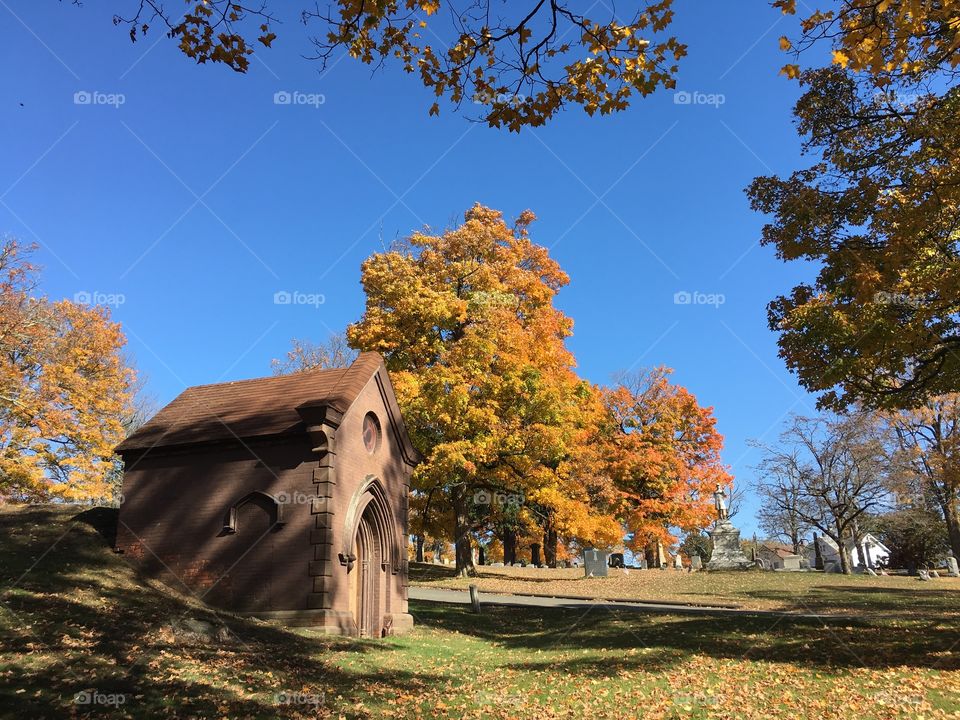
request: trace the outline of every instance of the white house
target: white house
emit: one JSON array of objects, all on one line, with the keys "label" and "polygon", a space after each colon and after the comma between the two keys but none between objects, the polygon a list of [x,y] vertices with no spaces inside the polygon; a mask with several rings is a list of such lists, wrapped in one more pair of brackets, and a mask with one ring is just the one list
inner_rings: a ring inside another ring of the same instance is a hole
[{"label": "white house", "polygon": [[[890,555],[890,550],[872,534],[868,533],[861,538],[861,545],[867,566],[873,568],[887,563]],[[824,536],[818,536],[817,539],[825,569],[830,570],[831,566],[835,566],[835,570],[839,572],[840,560],[837,545],[831,538]],[[851,561],[853,569],[862,569],[860,555],[857,551],[853,540],[848,538],[845,542]],[[812,543],[806,551],[812,567],[814,566],[815,551]]]}]

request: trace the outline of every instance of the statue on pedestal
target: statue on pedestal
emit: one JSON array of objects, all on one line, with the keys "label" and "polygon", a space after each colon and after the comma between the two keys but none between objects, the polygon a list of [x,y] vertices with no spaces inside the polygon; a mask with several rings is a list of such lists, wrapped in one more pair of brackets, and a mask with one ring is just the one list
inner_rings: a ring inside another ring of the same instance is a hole
[{"label": "statue on pedestal", "polygon": [[754,567],[755,563],[744,554],[740,546],[740,532],[732,523],[729,518],[729,511],[727,502],[728,494],[722,486],[718,485],[713,495],[717,514],[717,520],[713,530],[709,532],[714,546],[710,561],[707,565],[707,570],[742,570]]}]

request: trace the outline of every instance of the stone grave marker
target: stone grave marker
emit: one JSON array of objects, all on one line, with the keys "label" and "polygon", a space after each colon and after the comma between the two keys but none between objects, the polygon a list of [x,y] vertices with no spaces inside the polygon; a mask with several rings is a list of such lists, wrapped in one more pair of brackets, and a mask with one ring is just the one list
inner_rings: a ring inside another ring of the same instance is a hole
[{"label": "stone grave marker", "polygon": [[584,562],[585,575],[595,577],[607,577],[608,573],[608,560],[610,553],[607,551],[592,549],[585,549],[583,554]]}]

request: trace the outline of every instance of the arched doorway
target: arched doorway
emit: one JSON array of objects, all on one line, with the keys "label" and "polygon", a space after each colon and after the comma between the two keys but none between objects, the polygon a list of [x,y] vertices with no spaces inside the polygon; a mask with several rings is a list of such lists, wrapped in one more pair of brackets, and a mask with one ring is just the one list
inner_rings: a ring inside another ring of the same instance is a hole
[{"label": "arched doorway", "polygon": [[379,637],[382,633],[384,606],[386,573],[384,567],[381,537],[377,524],[378,520],[372,507],[368,506],[358,523],[353,552],[356,560],[350,580],[350,591],[351,607],[359,635],[363,637]]}]

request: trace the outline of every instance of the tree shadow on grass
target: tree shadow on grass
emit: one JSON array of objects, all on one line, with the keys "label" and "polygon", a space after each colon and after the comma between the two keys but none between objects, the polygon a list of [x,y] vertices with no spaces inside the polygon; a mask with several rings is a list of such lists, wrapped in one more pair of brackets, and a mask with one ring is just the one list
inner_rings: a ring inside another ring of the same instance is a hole
[{"label": "tree shadow on grass", "polygon": [[752,598],[785,602],[812,611],[862,613],[866,616],[893,619],[902,618],[906,620],[921,618],[932,620],[953,620],[960,612],[960,594],[957,590],[932,588],[919,582],[917,587],[880,587],[833,585],[816,585],[803,592],[793,594],[781,591],[757,590],[745,593]]},{"label": "tree shadow on grass", "polygon": [[[418,602],[410,604],[417,622],[423,626],[440,628],[473,636],[509,649],[528,651],[621,650],[625,653],[613,662],[588,656],[560,661],[569,672],[606,676],[617,670],[666,669],[689,655],[703,655],[723,659],[744,659],[792,663],[803,667],[832,668],[866,667],[879,669],[904,665],[945,670],[960,669],[960,653],[948,652],[960,642],[960,630],[921,620],[898,624],[881,621],[860,621],[740,615],[709,616],[679,615],[611,609],[606,606],[559,608],[485,606],[481,615],[473,615],[466,606],[442,605],[438,603]],[[549,658],[518,664],[517,669],[541,670],[546,664],[557,667],[557,661]]]},{"label": "tree shadow on grass", "polygon": [[[317,699],[327,708],[353,718],[350,707],[373,682],[384,692],[403,692],[414,681],[433,681],[429,675],[396,670],[379,672],[348,672],[329,659],[333,652],[390,653],[395,647],[389,643],[345,638],[320,637],[214,610],[193,598],[141,577],[105,541],[111,537],[111,511],[102,508],[77,513],[65,507],[45,506],[0,513],[0,716],[51,718],[90,713],[143,717],[317,717]],[[180,634],[172,630],[185,620],[229,630],[221,637]],[[298,692],[294,703],[283,701]]]}]

